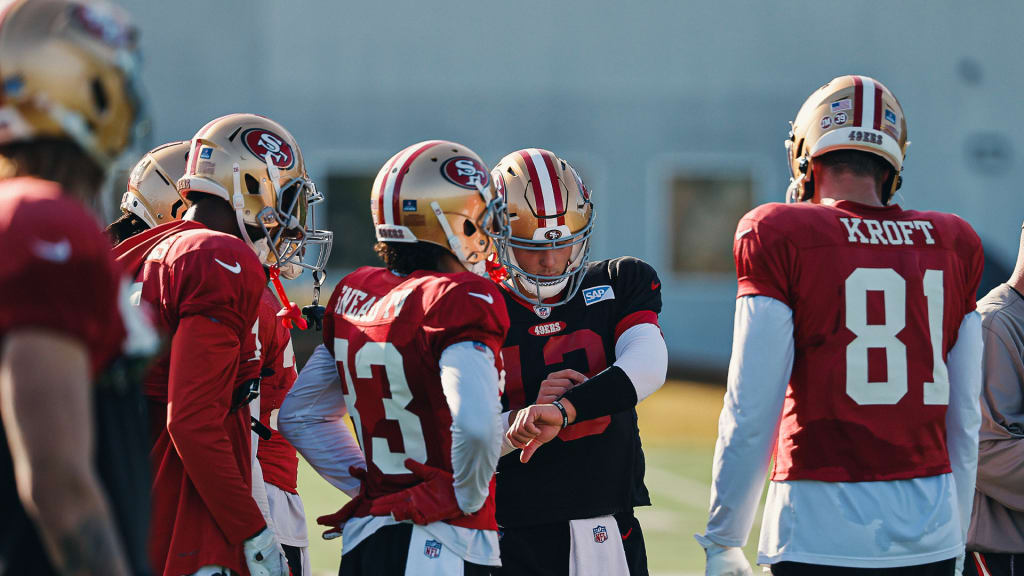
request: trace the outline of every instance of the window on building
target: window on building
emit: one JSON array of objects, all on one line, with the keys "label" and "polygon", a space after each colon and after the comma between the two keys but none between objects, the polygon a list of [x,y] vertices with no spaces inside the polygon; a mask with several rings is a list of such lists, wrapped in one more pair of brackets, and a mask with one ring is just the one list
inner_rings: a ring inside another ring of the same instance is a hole
[{"label": "window on building", "polygon": [[741,217],[753,207],[753,179],[751,174],[740,172],[716,175],[680,173],[670,178],[670,219],[668,228],[671,239],[671,262],[674,273],[686,273],[732,274],[734,270],[732,251],[733,230]]},{"label": "window on building", "polygon": [[364,265],[381,265],[373,250],[375,235],[369,208],[370,194],[376,173],[346,172],[333,172],[328,174],[322,189],[326,199],[317,217],[323,219],[323,224],[317,225],[333,231],[334,235],[333,246],[328,265],[332,274],[344,273]]}]

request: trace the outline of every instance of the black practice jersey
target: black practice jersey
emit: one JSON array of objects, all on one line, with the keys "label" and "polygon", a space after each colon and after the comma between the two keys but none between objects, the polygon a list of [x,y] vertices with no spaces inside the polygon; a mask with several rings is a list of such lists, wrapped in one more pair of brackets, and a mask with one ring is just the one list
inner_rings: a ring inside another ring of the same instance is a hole
[{"label": "black practice jersey", "polygon": [[[639,259],[626,257],[589,263],[580,290],[569,303],[555,307],[534,307],[503,290],[512,323],[502,351],[506,373],[506,387],[502,398],[503,410],[517,410],[535,402],[542,381],[552,372],[570,368],[592,377],[615,362],[615,341],[628,328],[643,323],[656,323],[661,307],[660,281],[654,269]],[[643,481],[644,463],[635,408],[629,410],[572,425],[536,452],[528,464],[520,463],[518,450],[500,459],[497,471],[497,519],[500,526],[519,526],[602,516],[650,504],[648,493]]]}]

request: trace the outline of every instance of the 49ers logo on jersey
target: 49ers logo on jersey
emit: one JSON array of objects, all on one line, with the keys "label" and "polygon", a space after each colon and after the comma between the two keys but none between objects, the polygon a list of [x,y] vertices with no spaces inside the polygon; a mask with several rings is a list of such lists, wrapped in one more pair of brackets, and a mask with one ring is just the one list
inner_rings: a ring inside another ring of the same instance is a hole
[{"label": "49ers logo on jersey", "polygon": [[264,159],[269,155],[275,166],[282,169],[289,169],[294,166],[295,158],[292,148],[283,138],[265,129],[256,128],[247,130],[242,135],[242,140],[247,149],[259,158]]},{"label": "49ers logo on jersey", "polygon": [[537,336],[547,336],[561,332],[568,326],[563,320],[535,325],[529,328],[528,332],[532,335]]},{"label": "49ers logo on jersey", "polygon": [[486,187],[489,182],[489,176],[485,168],[480,162],[468,157],[453,157],[446,161],[441,167],[441,173],[448,181],[460,187],[472,190],[476,190],[480,187]]}]

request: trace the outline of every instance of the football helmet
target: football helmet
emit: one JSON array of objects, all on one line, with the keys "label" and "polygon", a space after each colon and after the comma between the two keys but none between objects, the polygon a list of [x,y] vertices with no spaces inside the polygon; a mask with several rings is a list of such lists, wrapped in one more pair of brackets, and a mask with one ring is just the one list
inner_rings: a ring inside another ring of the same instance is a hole
[{"label": "football helmet", "polygon": [[191,141],[181,141],[164,144],[150,151],[135,165],[130,174],[127,189],[122,198],[120,205],[122,213],[135,215],[151,228],[172,221],[181,219],[187,209],[191,205],[177,189],[176,182],[184,173],[189,150],[191,145]]},{"label": "football helmet", "polygon": [[72,140],[102,168],[106,169],[147,127],[137,83],[139,71],[138,33],[125,12],[105,2],[70,0],[16,0],[3,6],[0,27],[0,144],[51,138]]},{"label": "football helmet", "polygon": [[893,167],[893,175],[884,183],[882,202],[886,204],[901,184],[901,173],[908,143],[906,122],[901,105],[891,91],[878,81],[866,76],[849,75],[835,78],[814,92],[805,102],[792,123],[789,138],[785,143],[792,177],[786,195],[788,203],[809,200],[814,197],[812,165],[815,157],[837,150],[857,150],[879,155]]},{"label": "football helmet", "polygon": [[[192,193],[206,193],[223,199],[233,206],[243,238],[267,266],[278,266],[285,277],[296,277],[304,267],[321,273],[326,264],[332,240],[331,232],[315,229],[315,222],[309,216],[309,207],[323,198],[307,175],[300,148],[294,138],[283,126],[268,118],[253,114],[231,114],[213,120],[197,132],[190,143],[189,158],[184,174],[177,182],[177,187],[187,201]],[[311,263],[306,261],[306,253],[311,246],[317,246],[317,260]],[[253,241],[247,226],[261,230],[263,237]]]},{"label": "football helmet", "polygon": [[388,160],[377,174],[371,194],[371,213],[378,241],[404,243],[424,242],[437,245],[451,252],[468,271],[485,276],[487,257],[493,253],[492,236],[501,236],[508,228],[494,216],[500,213],[499,200],[493,193],[488,170],[478,155],[464,145],[442,140],[430,140],[409,146]]},{"label": "football helmet", "polygon": [[[590,239],[595,224],[595,214],[590,192],[577,172],[569,163],[547,150],[530,148],[513,152],[502,158],[492,172],[496,192],[504,201],[505,217],[509,222],[510,233],[504,238],[495,238],[498,258],[510,274],[502,283],[519,297],[538,306],[556,306],[569,302],[579,289],[589,257]],[[572,246],[565,269],[562,273],[550,276],[528,273],[517,262],[513,249],[537,251]]]}]

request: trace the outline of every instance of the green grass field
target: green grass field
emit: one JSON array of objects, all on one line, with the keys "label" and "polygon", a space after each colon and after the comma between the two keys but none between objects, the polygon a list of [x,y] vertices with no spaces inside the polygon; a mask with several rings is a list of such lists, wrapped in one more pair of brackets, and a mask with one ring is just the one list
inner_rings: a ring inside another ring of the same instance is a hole
[{"label": "green grass field", "polygon": [[[703,552],[691,536],[703,530],[708,506],[711,462],[724,389],[719,387],[681,382],[671,382],[640,406],[640,426],[647,459],[647,482],[654,506],[637,510],[644,530],[651,573],[656,576],[677,576],[703,573]],[[325,482],[303,462],[299,474],[299,490],[304,500],[309,524],[312,562],[315,574],[336,574],[341,547],[340,540],[325,541],[320,538],[321,528],[315,524],[315,516],[336,511],[348,498]],[[755,522],[755,528],[747,548],[748,558],[755,559],[759,522]]]}]

